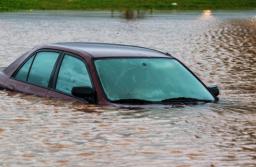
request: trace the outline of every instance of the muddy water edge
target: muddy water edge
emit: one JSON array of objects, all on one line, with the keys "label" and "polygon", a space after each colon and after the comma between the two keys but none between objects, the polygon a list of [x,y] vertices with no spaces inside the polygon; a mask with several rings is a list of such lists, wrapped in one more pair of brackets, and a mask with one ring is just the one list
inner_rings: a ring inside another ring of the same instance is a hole
[{"label": "muddy water edge", "polygon": [[122,13],[100,12],[40,12],[0,13],[0,66],[6,66],[22,54],[33,47],[40,44],[70,41],[103,42],[120,43],[144,46],[168,52],[183,61],[208,85],[215,84],[219,85],[221,90],[220,102],[216,104],[208,104],[196,106],[175,107],[169,106],[141,109],[143,108],[114,108],[80,104],[80,103],[49,99],[5,91],[0,91],[0,166],[122,166],[237,166],[256,167],[256,161],[256,11],[218,11],[188,12],[144,13],[139,18],[124,19]]}]

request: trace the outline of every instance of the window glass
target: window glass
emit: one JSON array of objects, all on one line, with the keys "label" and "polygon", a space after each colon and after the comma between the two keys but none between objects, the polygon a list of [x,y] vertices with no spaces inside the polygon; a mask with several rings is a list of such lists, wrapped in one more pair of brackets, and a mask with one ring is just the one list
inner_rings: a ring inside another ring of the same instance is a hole
[{"label": "window glass", "polygon": [[34,56],[32,56],[22,67],[17,73],[15,76],[15,79],[22,81],[26,81],[27,80],[27,76],[29,71],[29,69],[33,60]]},{"label": "window glass", "polygon": [[161,101],[166,99],[175,98],[193,98],[205,100],[214,100],[213,96],[209,92],[200,82],[197,78],[196,78],[181,64],[177,61],[173,59],[155,58],[117,58],[113,59],[100,59],[95,61],[96,68],[101,82],[104,90],[108,98],[113,101],[123,99],[139,99],[151,101]]},{"label": "window glass", "polygon": [[80,59],[67,55],[65,55],[59,72],[57,81],[56,88],[58,90],[71,95],[71,92],[73,87],[84,86],[92,87],[92,85],[90,79],[89,74],[85,65]]},{"label": "window glass", "polygon": [[53,69],[59,55],[59,53],[53,52],[41,52],[37,54],[32,65],[30,73],[28,78],[28,82],[41,86],[46,87],[48,87],[48,85],[51,75]]}]

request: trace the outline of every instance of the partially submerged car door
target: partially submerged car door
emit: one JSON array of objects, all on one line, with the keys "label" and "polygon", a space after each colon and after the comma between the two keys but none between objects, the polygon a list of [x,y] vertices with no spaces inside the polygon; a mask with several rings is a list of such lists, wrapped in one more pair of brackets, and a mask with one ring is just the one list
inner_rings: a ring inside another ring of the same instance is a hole
[{"label": "partially submerged car door", "polygon": [[[88,87],[93,88],[93,86],[90,74],[87,67],[87,63],[81,58],[78,56],[71,54],[68,53],[66,54],[61,55],[60,62],[57,64],[55,72],[53,77],[52,86],[53,91],[49,91],[48,97],[52,97],[61,98],[64,96],[68,97],[77,98],[72,95],[72,89],[75,87]],[[83,99],[84,102],[86,102],[86,99]]]},{"label": "partially submerged car door", "polygon": [[73,87],[79,86],[83,86],[92,87],[91,79],[85,62],[78,56],[73,55],[69,54],[65,54],[59,51],[51,50],[41,50],[30,56],[13,75],[13,83],[15,90],[26,93],[41,96],[66,99],[76,99],[71,92]]},{"label": "partially submerged car door", "polygon": [[27,59],[23,64],[15,73],[12,78],[18,82],[19,83],[14,84],[15,90],[22,92],[23,92],[40,96],[46,96],[48,91],[49,87],[50,80],[54,71],[57,61],[60,55],[60,52],[54,51],[38,51]]}]

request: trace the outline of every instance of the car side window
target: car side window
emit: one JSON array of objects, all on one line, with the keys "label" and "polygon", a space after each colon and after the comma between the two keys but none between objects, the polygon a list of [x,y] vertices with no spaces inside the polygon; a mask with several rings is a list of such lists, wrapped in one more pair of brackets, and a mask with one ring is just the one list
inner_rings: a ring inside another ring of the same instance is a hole
[{"label": "car side window", "polygon": [[16,74],[14,78],[21,81],[26,81],[27,79],[28,73],[31,65],[34,58],[34,56],[30,57],[32,58],[28,58],[30,59],[28,60],[27,61],[20,69]]},{"label": "car side window", "polygon": [[92,85],[85,63],[79,59],[69,55],[65,55],[62,62],[58,76],[56,84],[56,90],[58,90],[67,94],[71,95],[72,88],[74,87],[83,86],[92,87]]},{"label": "car side window", "polygon": [[36,56],[31,67],[31,69],[28,78],[28,82],[39,86],[48,87],[49,81],[55,64],[58,58],[59,54],[60,53],[55,52],[43,51],[41,52],[39,52]]}]

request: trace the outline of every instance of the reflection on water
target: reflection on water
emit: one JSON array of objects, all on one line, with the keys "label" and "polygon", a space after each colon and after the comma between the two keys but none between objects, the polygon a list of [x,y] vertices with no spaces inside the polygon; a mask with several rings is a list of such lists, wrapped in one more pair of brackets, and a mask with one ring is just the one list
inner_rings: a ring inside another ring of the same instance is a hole
[{"label": "reflection on water", "polygon": [[135,20],[127,22],[118,17],[102,17],[80,13],[51,14],[47,13],[21,13],[17,14],[5,13],[0,14],[0,66],[6,66],[21,54],[38,44],[65,41],[80,41],[121,43],[145,46],[169,52],[183,61],[208,84],[217,83],[221,88],[221,99],[219,103],[194,106],[173,107],[169,106],[149,108],[118,108],[87,105],[76,102],[69,102],[53,99],[41,98],[12,92],[0,91],[0,143],[0,166],[159,166],[221,166],[248,166],[254,167],[256,163],[256,81],[255,77],[256,59],[256,27],[255,12],[219,12],[205,11],[201,13],[161,13],[149,15],[145,14],[143,19]]},{"label": "reflection on water", "polygon": [[141,10],[134,10],[128,9],[123,12],[124,18],[128,19],[129,20],[133,19],[142,18],[145,16],[145,12],[147,11]]},{"label": "reflection on water", "polygon": [[208,19],[212,19],[214,17],[211,10],[205,10],[202,12],[201,19],[206,19],[204,20]]},{"label": "reflection on water", "polygon": [[204,10],[203,13],[204,16],[211,16],[212,15],[212,11],[210,10]]}]

